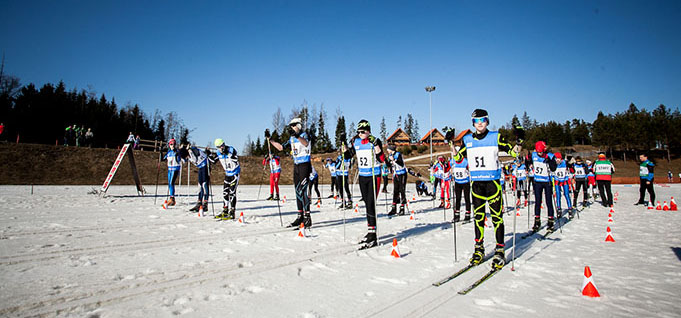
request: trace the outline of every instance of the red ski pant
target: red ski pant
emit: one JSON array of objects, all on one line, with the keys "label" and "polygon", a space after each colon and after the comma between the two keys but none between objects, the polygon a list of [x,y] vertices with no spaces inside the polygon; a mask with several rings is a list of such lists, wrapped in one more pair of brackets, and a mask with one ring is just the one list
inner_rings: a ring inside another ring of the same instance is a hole
[{"label": "red ski pant", "polygon": [[276,188],[276,192],[278,196],[279,192],[279,187],[278,185],[280,176],[280,172],[276,172],[278,173],[271,173],[270,176],[270,194],[273,194],[274,189]]},{"label": "red ski pant", "polygon": [[446,199],[449,200],[450,198],[450,184],[451,180],[441,180],[441,198],[444,199],[445,197],[445,190],[447,194]]}]

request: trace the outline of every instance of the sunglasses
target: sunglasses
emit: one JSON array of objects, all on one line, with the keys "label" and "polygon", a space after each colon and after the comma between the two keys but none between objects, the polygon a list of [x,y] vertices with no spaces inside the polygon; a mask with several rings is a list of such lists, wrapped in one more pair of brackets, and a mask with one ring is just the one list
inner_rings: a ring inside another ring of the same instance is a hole
[{"label": "sunglasses", "polygon": [[359,134],[364,134],[369,132],[366,130],[357,130],[358,135]]},{"label": "sunglasses", "polygon": [[488,122],[488,117],[480,117],[478,118],[472,118],[472,123],[475,124],[479,123]]}]

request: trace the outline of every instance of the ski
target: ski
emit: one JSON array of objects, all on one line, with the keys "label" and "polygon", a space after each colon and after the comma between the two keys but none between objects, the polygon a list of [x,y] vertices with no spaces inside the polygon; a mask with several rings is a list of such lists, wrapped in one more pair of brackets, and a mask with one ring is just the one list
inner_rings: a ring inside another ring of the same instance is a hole
[{"label": "ski", "polygon": [[534,231],[530,230],[532,231],[528,232],[519,238],[522,240],[527,238],[533,235],[538,233],[538,231]]},{"label": "ski", "polygon": [[469,263],[468,265],[462,268],[458,271],[451,275],[446,277],[443,279],[432,284],[434,286],[440,286],[460,276],[469,270],[475,267],[477,267],[484,264],[493,257],[494,254],[485,255],[483,259],[479,264],[475,265]]},{"label": "ski", "polygon": [[551,230],[553,231],[548,231],[544,234],[537,238],[540,240],[544,240],[548,238],[552,233],[555,233],[555,230]]},{"label": "ski", "polygon": [[453,274],[439,281],[432,284],[432,285],[437,287],[442,285],[456,278],[466,272],[472,268],[478,266],[469,263],[469,264]]},{"label": "ski", "polygon": [[493,269],[488,272],[472,284],[458,292],[458,294],[462,295],[466,295],[467,294],[471,291],[479,286],[493,276],[500,271],[501,271],[502,268],[498,269]]}]

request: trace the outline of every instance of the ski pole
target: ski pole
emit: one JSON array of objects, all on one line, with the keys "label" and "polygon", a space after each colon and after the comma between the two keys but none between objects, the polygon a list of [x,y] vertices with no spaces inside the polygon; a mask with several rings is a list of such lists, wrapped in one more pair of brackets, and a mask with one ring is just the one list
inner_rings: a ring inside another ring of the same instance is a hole
[{"label": "ski pole", "polygon": [[[373,200],[373,207],[375,222],[375,230],[377,242],[380,247],[379,234],[377,228],[378,228],[377,224],[378,214],[377,216],[376,205],[376,196],[377,198],[375,171],[375,158],[376,154],[375,150],[375,146],[373,143],[369,143],[371,144],[371,151],[372,157],[371,155],[372,160],[371,165],[372,176]],[[368,210],[367,213],[368,215]]]},{"label": "ski pole", "polygon": [[[345,141],[341,146],[341,178],[342,188],[338,191],[341,195],[342,198],[343,196],[343,191],[345,191],[345,181],[346,177],[342,175],[345,168],[345,161],[344,157],[345,151]],[[346,240],[346,219],[345,214],[344,199],[342,199],[341,202],[341,208],[343,211],[343,237],[344,243]],[[351,197],[347,199],[351,201]],[[346,195],[352,195],[347,193],[346,193]],[[337,172],[337,178],[339,177]],[[348,170],[348,175],[349,173],[349,168]]]},{"label": "ski pole", "polygon": [[157,197],[158,187],[160,171],[160,165],[162,153],[163,152],[159,151],[159,157],[157,165],[157,173],[155,190],[154,201],[154,205],[156,205],[156,201]]},{"label": "ski pole", "polygon": [[[261,192],[262,183],[266,166],[264,164],[263,167],[260,180],[259,183],[258,194],[256,200],[259,200],[259,196]],[[269,157],[268,155],[268,160],[273,160]]]},{"label": "ski pole", "polygon": [[[554,192],[554,194],[552,197],[553,199],[554,209],[557,209],[557,205],[556,201],[557,197],[557,193]],[[560,226],[560,220],[562,217],[561,215],[561,217],[556,219],[556,224],[557,222],[561,235],[562,233],[562,226]],[[555,189],[555,179],[554,181],[554,191]],[[557,210],[556,211],[557,213]]]},{"label": "ski pole", "polygon": [[214,208],[214,200],[213,196],[212,185],[211,170],[210,161],[207,162],[208,166],[208,177],[209,189],[211,200],[211,205],[212,213],[213,217],[215,217]]},{"label": "ski pole", "polygon": [[[529,204],[529,197],[528,200],[527,210],[528,220],[528,230],[530,227],[530,208],[531,204]],[[530,185],[529,178],[526,185],[527,192],[529,196],[529,187]],[[536,206],[536,197],[534,203]],[[534,186],[533,187],[534,189]]]},{"label": "ski pole", "polygon": [[516,244],[516,219],[517,213],[514,213],[513,216],[513,243],[512,260],[512,264],[511,271],[515,271],[514,263],[515,257],[515,251],[517,247]]},{"label": "ski pole", "polygon": [[[453,212],[452,226],[453,232],[454,249],[455,257],[455,263],[458,262],[457,243],[457,239],[455,214],[456,212],[455,207],[456,203],[452,203],[454,204],[451,204]],[[451,181],[453,181],[450,185],[450,189],[455,186],[456,181],[455,180],[453,175]],[[453,151],[450,152],[452,160],[454,160],[454,155]],[[454,191],[450,191],[450,197],[452,193],[453,194],[455,195]],[[450,172],[452,168],[451,165],[451,160],[450,162]]]}]

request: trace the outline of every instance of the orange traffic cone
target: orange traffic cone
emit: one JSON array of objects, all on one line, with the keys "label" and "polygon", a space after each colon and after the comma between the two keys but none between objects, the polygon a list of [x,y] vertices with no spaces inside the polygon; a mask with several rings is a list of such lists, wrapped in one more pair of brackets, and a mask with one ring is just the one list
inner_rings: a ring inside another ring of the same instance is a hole
[{"label": "orange traffic cone", "polygon": [[517,210],[516,216],[519,216],[517,217],[521,216],[519,207]]},{"label": "orange traffic cone", "polygon": [[300,223],[299,231],[298,236],[299,237],[304,237],[302,238],[306,237],[305,232],[305,230],[304,223]]},{"label": "orange traffic cone", "polygon": [[203,217],[203,212],[204,214],[203,207],[204,206],[200,206],[197,214],[198,217]]},{"label": "orange traffic cone", "polygon": [[356,204],[355,207],[354,212],[357,213],[358,213],[358,204]]},{"label": "orange traffic cone", "polygon": [[609,214],[609,217],[608,222],[614,222],[612,218],[612,214]]},{"label": "orange traffic cone", "polygon": [[415,215],[414,210],[411,210],[410,215],[410,220],[415,220]]},{"label": "orange traffic cone", "polygon": [[592,274],[590,270],[589,266],[585,266],[584,273],[584,278],[582,286],[582,295],[590,297],[600,297],[600,295],[598,291],[593,282]]},{"label": "orange traffic cone", "polygon": [[286,202],[286,197],[284,194],[282,202],[284,205]]},{"label": "orange traffic cone", "polygon": [[663,211],[667,211],[669,210],[669,206],[667,205],[667,201],[664,201],[663,207],[662,209]]},{"label": "orange traffic cone", "polygon": [[414,196],[413,195],[412,201],[416,201],[416,197]]},{"label": "orange traffic cone", "polygon": [[676,211],[678,210],[677,205],[673,197],[671,197],[670,204],[670,210],[672,211]]},{"label": "orange traffic cone", "polygon": [[393,239],[391,255],[392,256],[396,258],[400,258],[401,257],[400,254],[397,244],[397,242],[396,238]]},{"label": "orange traffic cone", "polygon": [[244,222],[244,217],[243,212],[240,212],[240,215],[238,219],[238,223],[239,223],[243,224]]},{"label": "orange traffic cone", "polygon": [[607,227],[607,236],[605,240],[607,242],[615,242],[614,238],[613,237],[611,232],[611,228],[609,227]]},{"label": "orange traffic cone", "polygon": [[657,201],[657,205],[655,209],[658,210],[662,210],[662,207],[659,201]]}]

